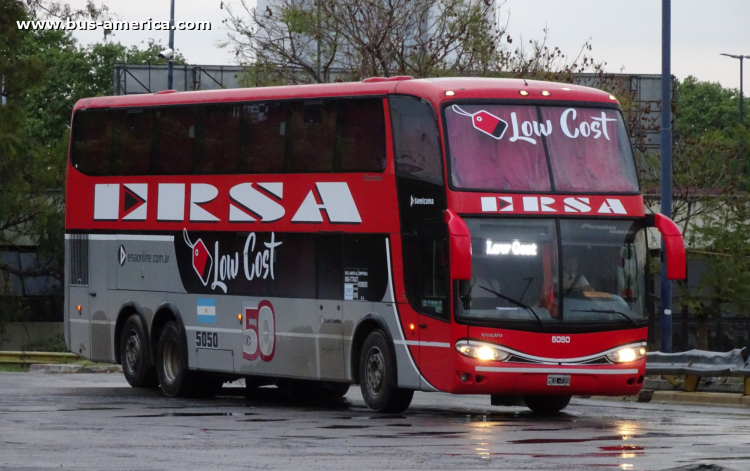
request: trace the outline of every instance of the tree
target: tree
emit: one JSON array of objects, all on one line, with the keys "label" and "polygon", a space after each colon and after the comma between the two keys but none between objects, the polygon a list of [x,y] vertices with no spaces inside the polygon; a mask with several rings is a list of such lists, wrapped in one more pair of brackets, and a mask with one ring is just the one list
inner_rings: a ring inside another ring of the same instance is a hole
[{"label": "tree", "polygon": [[692,76],[676,84],[674,105],[675,117],[674,163],[673,182],[674,191],[673,212],[675,221],[680,225],[688,246],[688,262],[702,266],[699,283],[689,280],[689,284],[679,284],[680,304],[693,312],[698,320],[698,347],[708,349],[707,319],[711,317],[719,317],[731,307],[742,312],[750,306],[750,239],[747,234],[750,227],[750,214],[747,204],[745,164],[744,160],[750,140],[749,126],[737,123],[737,102],[739,94],[737,90],[724,88],[719,83],[701,82]]},{"label": "tree", "polygon": [[[72,10],[57,2],[0,0],[0,78],[6,105],[0,107],[0,299],[0,329],[5,322],[24,318],[24,306],[15,295],[22,277],[51,276],[62,282],[64,261],[63,239],[64,229],[64,183],[70,127],[71,111],[76,101],[84,97],[110,95],[112,88],[111,79],[114,62],[159,63],[158,52],[162,49],[158,43],[129,47],[109,42],[80,47],[68,32],[43,30],[19,30],[15,22],[43,16],[94,17],[103,13],[89,2],[85,10]],[[36,264],[22,266],[4,255],[8,249],[34,246]],[[185,60],[178,54],[178,63]]]},{"label": "tree", "polygon": [[497,23],[495,1],[435,0],[275,0],[262,12],[242,1],[239,8],[228,7],[227,23],[232,32],[226,45],[232,45],[238,58],[250,67],[250,78],[255,84],[300,83],[321,83],[337,79],[349,81],[371,76],[385,76],[410,75],[418,78],[441,76],[501,76],[551,78],[569,81],[573,73],[601,70],[602,66],[583,54],[592,48],[587,41],[576,58],[569,58],[558,48],[549,48],[546,44],[546,30],[542,40],[512,48],[513,39],[506,34],[506,26]]},{"label": "tree", "polygon": [[[11,0],[0,0],[0,77],[3,83],[2,95],[8,100],[5,106],[0,106],[0,188],[0,247],[14,246],[24,241],[39,243],[40,250],[39,263],[35,266],[24,269],[0,259],[0,296],[7,294],[15,288],[19,276],[49,273],[62,260],[56,256],[54,237],[61,238],[62,230],[59,201],[49,195],[49,188],[60,188],[59,174],[54,171],[60,165],[50,159],[52,146],[45,149],[30,143],[27,138],[28,122],[22,100],[26,92],[40,86],[44,71],[43,61],[28,52],[29,32],[17,30],[16,21],[27,18],[27,12],[20,3]],[[13,298],[6,298],[0,305],[0,324],[19,315],[19,307]]]}]

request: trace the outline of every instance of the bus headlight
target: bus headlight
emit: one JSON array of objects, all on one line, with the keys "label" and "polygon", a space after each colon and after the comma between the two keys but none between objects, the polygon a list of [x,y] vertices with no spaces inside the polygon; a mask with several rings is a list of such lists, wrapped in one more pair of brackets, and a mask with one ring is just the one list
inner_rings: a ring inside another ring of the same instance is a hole
[{"label": "bus headlight", "polygon": [[643,347],[626,347],[610,353],[606,355],[607,359],[614,363],[623,363],[635,361],[640,359],[644,357],[646,353],[646,349]]},{"label": "bus headlight", "polygon": [[467,341],[463,340],[456,343],[456,350],[461,354],[468,357],[482,360],[503,361],[510,357],[510,354],[492,345]]}]

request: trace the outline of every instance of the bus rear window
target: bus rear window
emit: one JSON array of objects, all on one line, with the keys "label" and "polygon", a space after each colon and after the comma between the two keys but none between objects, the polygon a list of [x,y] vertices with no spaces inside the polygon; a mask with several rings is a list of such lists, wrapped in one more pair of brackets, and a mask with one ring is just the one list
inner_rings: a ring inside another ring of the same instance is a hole
[{"label": "bus rear window", "polygon": [[95,176],[107,175],[110,170],[109,166],[110,144],[113,122],[110,114],[105,111],[76,112],[74,123],[74,129],[71,147],[71,153],[75,158],[72,163],[75,168],[88,175]]},{"label": "bus rear window", "polygon": [[498,191],[635,192],[639,189],[629,141],[620,113],[612,109],[574,107],[516,106],[487,103],[483,104],[455,104],[447,106],[444,111],[446,123],[452,185],[458,189]]}]

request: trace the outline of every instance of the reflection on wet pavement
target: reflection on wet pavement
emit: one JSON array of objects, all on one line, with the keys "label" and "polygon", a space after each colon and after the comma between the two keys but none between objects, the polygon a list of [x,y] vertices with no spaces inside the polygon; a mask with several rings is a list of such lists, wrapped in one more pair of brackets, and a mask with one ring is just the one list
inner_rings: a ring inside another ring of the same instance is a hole
[{"label": "reflection on wet pavement", "polygon": [[676,406],[576,399],[563,414],[544,418],[521,408],[489,406],[489,398],[416,393],[413,405],[405,414],[375,414],[366,409],[355,387],[341,400],[318,402],[293,400],[272,388],[262,388],[246,398],[240,388],[225,388],[220,397],[210,400],[166,399],[148,392],[136,395],[118,375],[96,375],[97,384],[87,384],[82,377],[79,384],[52,387],[37,375],[0,376],[0,468],[175,469],[257,468],[352,469],[441,469],[458,470],[474,468],[545,470],[613,469],[632,470],[688,469],[688,465],[711,465],[716,467],[699,469],[750,469],[747,435],[750,411],[741,409]]}]

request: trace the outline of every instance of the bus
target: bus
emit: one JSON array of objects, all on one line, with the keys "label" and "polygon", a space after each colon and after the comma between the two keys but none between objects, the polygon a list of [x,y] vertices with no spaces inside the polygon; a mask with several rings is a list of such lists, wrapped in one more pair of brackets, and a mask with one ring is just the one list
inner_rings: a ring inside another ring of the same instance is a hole
[{"label": "bus", "polygon": [[78,101],[73,111],[66,197],[65,338],[70,351],[93,361],[119,363],[131,386],[160,388],[165,396],[216,395],[224,382],[244,378],[248,391],[267,385],[309,396],[338,398],[358,383],[367,406],[374,411],[400,412],[408,408],[415,390],[490,395],[492,404],[524,404],[536,412],[556,412],[567,406],[572,395],[634,395],[644,382],[646,341],[646,228],[662,232],[669,279],[685,278],[685,249],[679,228],[665,216],[646,214],[628,136],[617,99],[606,92],[575,85],[513,79],[377,77],[358,82],[91,98]]}]

